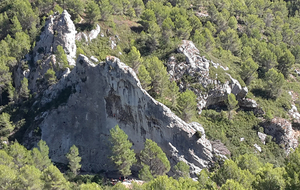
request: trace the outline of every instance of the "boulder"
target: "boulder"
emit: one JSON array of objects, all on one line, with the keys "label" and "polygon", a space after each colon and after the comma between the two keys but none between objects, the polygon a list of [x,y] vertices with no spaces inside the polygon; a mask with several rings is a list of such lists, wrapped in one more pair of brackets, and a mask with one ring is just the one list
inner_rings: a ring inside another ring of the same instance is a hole
[{"label": "boulder", "polygon": [[271,122],[268,122],[263,125],[265,133],[268,135],[271,135],[275,140],[277,144],[281,144],[285,150],[286,153],[289,154],[291,148],[294,149],[298,146],[298,143],[299,133],[292,128],[292,124],[288,120],[281,118],[276,117],[271,120]]},{"label": "boulder", "polygon": [[[95,29],[94,29],[89,32],[80,32],[76,34],[76,40],[79,41],[83,40],[87,43],[94,39],[96,39],[100,33],[101,30],[99,25],[97,24]],[[103,37],[105,36],[100,36]]]},{"label": "boulder", "polygon": [[267,135],[263,133],[259,132],[258,131],[258,136],[262,143],[265,144],[266,139]]}]

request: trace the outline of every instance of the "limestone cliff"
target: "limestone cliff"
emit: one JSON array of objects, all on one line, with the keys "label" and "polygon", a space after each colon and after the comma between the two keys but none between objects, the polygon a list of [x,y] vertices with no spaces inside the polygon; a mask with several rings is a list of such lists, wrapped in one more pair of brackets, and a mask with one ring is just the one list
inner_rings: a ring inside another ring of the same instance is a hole
[{"label": "limestone cliff", "polygon": [[[183,160],[189,164],[194,172],[199,172],[202,168],[207,167],[213,158],[211,143],[206,139],[204,130],[200,124],[194,123],[187,124],[170,111],[167,107],[155,100],[141,87],[140,83],[133,70],[118,59],[114,57],[107,57],[106,61],[95,66],[87,57],[80,55],[77,60],[76,67],[68,73],[56,84],[49,87],[44,93],[39,102],[35,102],[41,108],[61,101],[63,97],[65,101],[54,109],[41,113],[35,118],[35,122],[27,132],[25,136],[24,141],[29,147],[33,146],[40,138],[46,141],[50,149],[50,156],[53,161],[65,163],[67,162],[65,155],[73,144],[79,147],[80,155],[82,158],[82,169],[89,171],[111,170],[115,168],[107,157],[111,155],[108,141],[109,135],[109,130],[118,124],[126,133],[133,144],[133,147],[136,153],[143,149],[144,141],[148,138],[154,141],[164,150],[172,164],[176,164],[179,160]],[[41,136],[36,136],[33,129],[38,127],[41,131]],[[200,139],[195,136],[196,131],[200,131],[202,135]]]},{"label": "limestone cliff", "polygon": [[62,14],[50,15],[47,19],[45,25],[37,43],[33,50],[31,54],[26,55],[26,60],[29,64],[29,68],[23,71],[23,66],[19,65],[16,69],[14,76],[14,82],[17,89],[21,87],[21,80],[25,77],[27,78],[29,83],[28,86],[32,93],[38,93],[44,90],[47,86],[44,81],[44,76],[48,69],[53,69],[56,73],[56,78],[59,79],[62,77],[65,71],[61,69],[65,66],[59,64],[63,64],[57,62],[55,53],[56,53],[58,45],[62,46],[66,54],[69,65],[75,66],[76,50],[75,37],[76,31],[75,26],[73,22],[69,13],[65,9]]}]

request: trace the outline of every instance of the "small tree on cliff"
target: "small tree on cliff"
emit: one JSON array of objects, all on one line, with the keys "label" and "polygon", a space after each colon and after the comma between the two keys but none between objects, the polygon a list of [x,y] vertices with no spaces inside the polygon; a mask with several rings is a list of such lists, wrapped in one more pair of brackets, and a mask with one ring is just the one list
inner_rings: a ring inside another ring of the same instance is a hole
[{"label": "small tree on cliff", "polygon": [[[145,146],[145,148],[141,151],[141,155],[140,158],[142,162],[142,165],[148,165],[149,167],[149,169],[153,177],[154,176],[155,177],[159,175],[163,175],[169,171],[170,169],[170,164],[167,158],[165,153],[162,150],[156,143],[149,139],[146,139]],[[143,170],[140,173],[141,176],[141,173]]]},{"label": "small tree on cliff", "polygon": [[70,149],[67,155],[66,156],[69,161],[69,168],[74,175],[76,176],[78,171],[81,167],[81,165],[79,164],[81,161],[81,157],[77,156],[79,155],[79,153],[78,149],[74,144]]},{"label": "small tree on cliff", "polygon": [[113,147],[111,147],[113,155],[111,157],[112,161],[115,163],[118,169],[124,177],[131,175],[131,171],[130,169],[131,167],[136,161],[134,150],[131,149],[132,145],[132,144],[128,139],[128,137],[126,133],[116,125],[115,128],[110,129],[110,136],[111,134],[110,141]]}]

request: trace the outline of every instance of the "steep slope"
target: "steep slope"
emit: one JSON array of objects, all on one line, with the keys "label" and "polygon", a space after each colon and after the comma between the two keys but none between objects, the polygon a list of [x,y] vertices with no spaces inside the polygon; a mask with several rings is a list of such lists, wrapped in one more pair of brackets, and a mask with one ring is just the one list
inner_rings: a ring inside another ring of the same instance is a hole
[{"label": "steep slope", "polygon": [[[36,119],[36,125],[32,125],[25,137],[25,144],[31,146],[35,144],[39,138],[34,138],[34,128],[39,127],[41,131],[40,138],[46,141],[50,149],[50,156],[53,161],[65,163],[67,162],[65,155],[73,144],[79,147],[80,155],[82,158],[82,170],[91,171],[110,170],[115,168],[107,157],[111,155],[108,141],[109,135],[109,130],[118,124],[126,133],[133,144],[134,151],[137,153],[143,148],[143,144],[146,138],[154,140],[164,150],[173,165],[180,160],[188,162],[194,172],[199,172],[201,168],[207,167],[209,163],[213,158],[211,143],[205,138],[204,130],[200,124],[196,123],[187,124],[170,111],[167,107],[153,99],[146,91],[142,89],[140,83],[133,70],[118,59],[114,57],[107,57],[106,61],[95,66],[86,56],[80,55],[77,60],[76,67],[64,78],[44,92],[41,102],[40,107],[53,103],[60,97],[61,93],[65,93],[67,88],[69,93],[65,104],[59,105],[57,109],[49,110],[40,114]],[[202,135],[200,139],[195,136],[196,131],[200,131]]]}]

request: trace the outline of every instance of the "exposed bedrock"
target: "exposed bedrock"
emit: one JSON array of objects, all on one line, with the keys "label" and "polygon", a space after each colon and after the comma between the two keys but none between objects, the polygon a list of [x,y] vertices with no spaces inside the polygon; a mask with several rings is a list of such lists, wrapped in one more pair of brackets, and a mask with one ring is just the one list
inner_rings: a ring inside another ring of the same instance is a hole
[{"label": "exposed bedrock", "polygon": [[[50,149],[50,157],[55,162],[67,163],[65,155],[74,143],[79,149],[80,155],[82,158],[82,170],[98,172],[101,170],[111,170],[115,169],[109,158],[111,154],[109,143],[109,130],[118,124],[126,133],[133,144],[133,147],[136,153],[143,149],[144,141],[148,138],[156,142],[164,151],[167,155],[172,165],[182,160],[188,163],[191,167],[192,173],[199,172],[202,168],[207,167],[213,158],[213,149],[211,144],[205,137],[205,133],[203,127],[198,123],[193,123],[187,124],[173,113],[167,107],[155,100],[141,87],[140,83],[133,70],[118,59],[114,57],[107,57],[106,61],[95,66],[87,57],[80,55],[73,70],[62,77],[57,84],[50,86],[44,93],[40,101],[36,103],[41,107],[49,106],[58,102],[63,102],[54,109],[41,113],[35,118],[35,122],[27,132],[24,139],[25,144],[29,147],[34,146],[39,138],[35,138],[34,130],[38,127],[41,131],[41,139],[46,141]],[[196,131],[200,131],[202,135],[200,139],[197,138]]]}]

